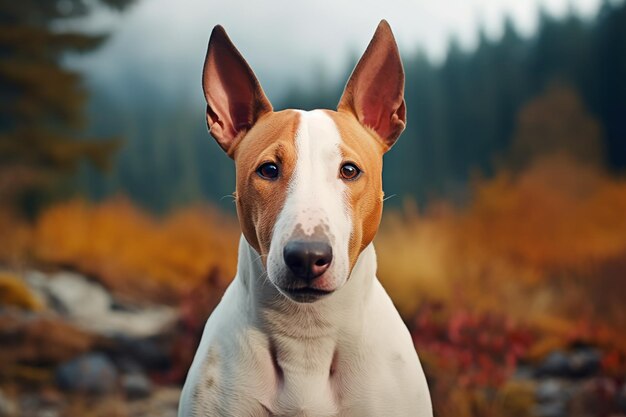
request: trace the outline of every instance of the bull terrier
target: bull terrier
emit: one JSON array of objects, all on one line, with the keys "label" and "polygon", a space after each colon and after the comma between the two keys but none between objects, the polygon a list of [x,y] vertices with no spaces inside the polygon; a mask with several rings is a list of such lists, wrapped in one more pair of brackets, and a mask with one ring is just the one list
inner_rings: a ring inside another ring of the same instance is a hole
[{"label": "bull terrier", "polygon": [[347,83],[336,111],[326,110],[303,111],[295,110],[274,111],[250,67],[219,25],[212,30],[201,80],[207,104],[206,116],[211,135],[236,164],[236,208],[242,231],[239,245],[237,274],[208,320],[182,392],[178,417],[237,416],[376,417],[433,416],[427,383],[408,330],[376,276],[377,262],[372,242],[380,222],[383,203],[382,178],[382,158],[405,128],[404,73],[397,45],[387,21],[382,21]]}]

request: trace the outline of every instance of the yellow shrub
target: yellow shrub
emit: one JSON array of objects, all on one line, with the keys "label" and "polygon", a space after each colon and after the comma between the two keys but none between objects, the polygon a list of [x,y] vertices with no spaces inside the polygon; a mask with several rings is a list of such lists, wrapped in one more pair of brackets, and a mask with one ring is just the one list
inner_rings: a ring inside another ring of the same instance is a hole
[{"label": "yellow shrub", "polygon": [[22,278],[8,273],[0,273],[0,306],[11,306],[23,309],[37,311],[42,309],[43,305],[41,300],[31,292],[27,285],[23,282]]},{"label": "yellow shrub", "polygon": [[217,268],[226,279],[232,278],[235,272],[237,244],[239,229],[235,220],[208,208],[189,208],[178,211],[163,219],[155,219],[123,200],[117,199],[95,206],[79,200],[72,201],[52,207],[44,212],[38,220],[34,231],[34,251],[37,261],[51,264],[70,266],[98,278],[113,290],[128,296],[169,301],[174,301],[181,292],[195,285]]},{"label": "yellow shrub", "polygon": [[416,210],[409,209],[403,214],[391,211],[386,214],[375,242],[378,258],[378,276],[399,310],[405,317],[414,312],[420,302],[427,299],[449,300],[451,293],[448,266],[448,261],[451,251],[453,221],[447,211],[427,216],[419,216]]}]

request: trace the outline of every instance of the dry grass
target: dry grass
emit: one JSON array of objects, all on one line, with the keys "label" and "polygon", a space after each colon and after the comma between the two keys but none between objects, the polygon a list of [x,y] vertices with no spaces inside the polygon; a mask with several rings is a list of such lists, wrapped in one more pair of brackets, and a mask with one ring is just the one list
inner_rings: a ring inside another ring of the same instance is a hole
[{"label": "dry grass", "polygon": [[402,212],[388,211],[385,215],[375,243],[378,256],[378,276],[403,316],[408,318],[424,300],[435,300],[449,301],[452,296],[452,283],[448,262],[453,249],[456,226],[456,215],[444,205],[433,209],[421,216],[413,205],[408,202]]},{"label": "dry grass", "polygon": [[123,199],[115,199],[96,206],[79,199],[56,205],[44,211],[29,231],[24,233],[29,236],[27,248],[16,248],[11,251],[13,258],[29,258],[31,262],[54,267],[68,267],[95,277],[114,291],[126,297],[156,301],[175,302],[180,294],[195,286],[217,269],[226,280],[234,277],[239,230],[236,220],[209,207],[192,207],[179,210],[162,219],[154,218]]},{"label": "dry grass", "polygon": [[[626,181],[612,178],[596,170],[577,166],[561,156],[538,162],[524,173],[513,175],[505,172],[490,180],[480,180],[474,185],[473,200],[468,208],[456,210],[443,206],[420,215],[412,208],[388,216],[376,242],[380,256],[379,275],[405,317],[415,311],[416,306],[425,300],[436,300],[459,307],[499,313],[538,326],[561,341],[570,338],[594,339],[602,343],[615,344],[626,350],[626,338],[621,330],[626,327],[626,312],[623,308],[626,288]],[[553,341],[545,345],[556,346],[558,342]]]}]

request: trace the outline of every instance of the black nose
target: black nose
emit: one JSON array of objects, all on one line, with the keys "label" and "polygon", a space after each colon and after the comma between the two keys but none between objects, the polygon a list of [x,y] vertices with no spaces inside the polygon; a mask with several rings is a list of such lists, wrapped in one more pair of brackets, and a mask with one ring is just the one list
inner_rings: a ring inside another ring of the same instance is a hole
[{"label": "black nose", "polygon": [[286,264],[296,277],[307,280],[311,280],[323,274],[330,266],[332,259],[332,248],[328,243],[319,241],[290,241],[285,246],[283,252],[284,260]]}]

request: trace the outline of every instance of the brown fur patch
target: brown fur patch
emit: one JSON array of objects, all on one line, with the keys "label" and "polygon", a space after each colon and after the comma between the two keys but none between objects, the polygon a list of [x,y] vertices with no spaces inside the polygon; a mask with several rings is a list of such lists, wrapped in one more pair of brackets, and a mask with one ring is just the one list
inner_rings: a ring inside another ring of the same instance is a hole
[{"label": "brown fur patch", "polygon": [[348,203],[352,212],[352,231],[349,244],[350,271],[354,265],[359,255],[372,241],[377,231],[381,219],[383,203],[382,176],[382,156],[387,148],[378,138],[376,133],[360,124],[352,113],[342,111],[336,112],[330,110],[326,112],[334,121],[342,138],[341,151],[344,162],[354,162],[362,171],[361,177],[353,181],[345,181],[348,188]]},{"label": "brown fur patch", "polygon": [[[248,242],[261,256],[264,264],[269,251],[274,226],[285,201],[290,179],[295,168],[297,155],[295,145],[295,137],[299,122],[299,114],[293,110],[285,110],[278,112],[272,112],[263,116],[244,137],[236,143],[236,147],[233,154],[236,165],[236,201],[237,211],[243,233]],[[276,180],[272,181],[261,178],[256,172],[257,168],[264,162],[275,162],[279,167],[279,176]]]}]

